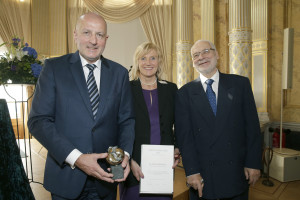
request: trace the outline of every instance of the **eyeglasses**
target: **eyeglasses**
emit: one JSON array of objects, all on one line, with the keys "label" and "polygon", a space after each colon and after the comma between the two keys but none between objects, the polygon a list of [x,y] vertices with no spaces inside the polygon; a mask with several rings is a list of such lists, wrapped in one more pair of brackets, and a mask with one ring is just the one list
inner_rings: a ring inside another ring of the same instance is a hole
[{"label": "eyeglasses", "polygon": [[198,59],[200,55],[203,57],[209,55],[211,51],[212,50],[216,50],[211,48],[209,49],[205,49],[199,52],[197,52],[192,55],[192,59],[194,60]]},{"label": "eyeglasses", "polygon": [[[82,33],[86,38],[91,38],[92,37],[92,33],[89,31],[84,30]],[[107,37],[107,35],[102,33],[97,33],[96,35],[97,39],[102,40]]]}]

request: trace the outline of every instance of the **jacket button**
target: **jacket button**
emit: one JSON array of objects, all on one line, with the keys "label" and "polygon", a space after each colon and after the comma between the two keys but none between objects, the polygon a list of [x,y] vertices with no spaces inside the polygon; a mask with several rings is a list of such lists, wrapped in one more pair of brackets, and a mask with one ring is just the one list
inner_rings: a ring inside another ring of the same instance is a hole
[{"label": "jacket button", "polygon": [[232,163],[233,165],[233,161],[231,159],[228,163],[231,165]]}]

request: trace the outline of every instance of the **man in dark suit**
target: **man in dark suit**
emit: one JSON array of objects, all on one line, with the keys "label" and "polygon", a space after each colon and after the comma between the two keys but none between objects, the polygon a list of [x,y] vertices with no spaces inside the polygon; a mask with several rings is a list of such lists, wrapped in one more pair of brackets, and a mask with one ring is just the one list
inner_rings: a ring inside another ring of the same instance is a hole
[{"label": "man in dark suit", "polygon": [[255,103],[249,80],[244,77],[236,75],[220,73],[217,68],[218,53],[214,45],[209,41],[199,40],[192,46],[191,51],[194,67],[200,74],[199,78],[185,85],[178,91],[176,99],[175,120],[176,138],[183,160],[183,164],[187,178],[187,184],[190,188],[190,199],[222,199],[243,200],[248,199],[248,194],[249,184],[253,184],[260,178],[261,158],[261,137],[258,117]]},{"label": "man in dark suit", "polygon": [[[87,13],[79,18],[74,33],[74,37],[78,49],[76,53],[46,60],[45,64],[38,81],[28,122],[29,130],[40,143],[48,150],[48,154],[45,169],[44,186],[51,194],[53,199],[116,199],[117,182],[124,181],[128,175],[130,169],[128,161],[132,150],[134,138],[134,121],[132,97],[127,70],[120,65],[102,56],[108,38],[106,22],[102,17],[94,13]],[[126,155],[122,163],[124,170],[124,178],[116,180],[112,179],[113,175],[107,170],[108,166],[105,160],[109,146],[118,146],[124,150]]]}]

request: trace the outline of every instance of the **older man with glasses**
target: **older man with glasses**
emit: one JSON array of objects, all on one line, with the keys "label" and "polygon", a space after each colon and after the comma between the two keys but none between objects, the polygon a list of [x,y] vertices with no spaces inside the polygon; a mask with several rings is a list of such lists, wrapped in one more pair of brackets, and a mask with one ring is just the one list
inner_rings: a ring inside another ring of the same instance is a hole
[{"label": "older man with glasses", "polygon": [[217,63],[219,56],[216,47],[212,42],[204,40],[199,40],[191,47],[191,53],[194,67],[199,73],[199,77],[195,80],[183,86],[177,93],[175,113],[176,138],[183,160],[183,164],[187,178],[187,185],[190,189],[190,199],[194,200],[199,199],[218,199],[243,200],[248,199],[249,184],[254,184],[260,178],[261,158],[261,137],[258,117],[255,103],[249,79],[241,76],[221,73],[217,68]]}]

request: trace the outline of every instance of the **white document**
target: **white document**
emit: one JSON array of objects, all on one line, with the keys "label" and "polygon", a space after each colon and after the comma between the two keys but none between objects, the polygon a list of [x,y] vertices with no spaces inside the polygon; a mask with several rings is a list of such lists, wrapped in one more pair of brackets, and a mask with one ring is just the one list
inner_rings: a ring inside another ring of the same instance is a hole
[{"label": "white document", "polygon": [[140,194],[173,194],[173,183],[174,175],[172,166],[174,161],[174,145],[141,145],[141,169],[144,175],[144,178],[141,178],[140,185]]}]

